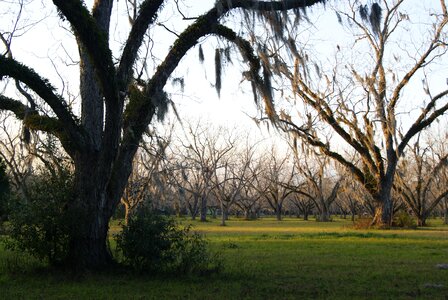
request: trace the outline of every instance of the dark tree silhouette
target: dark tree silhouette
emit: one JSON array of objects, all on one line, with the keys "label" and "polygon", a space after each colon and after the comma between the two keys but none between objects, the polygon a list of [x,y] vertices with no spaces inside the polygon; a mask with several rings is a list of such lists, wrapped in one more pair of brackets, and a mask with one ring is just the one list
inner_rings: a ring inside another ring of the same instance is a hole
[{"label": "dark tree silhouette", "polygon": [[[290,0],[282,1],[220,0],[206,13],[196,18],[193,23],[180,33],[152,75],[146,81],[134,76],[133,68],[148,29],[157,22],[159,13],[168,0],[143,0],[133,14],[131,28],[118,60],[113,58],[109,43],[109,35],[112,10],[115,0],[95,0],[90,11],[81,0],[53,0],[61,18],[69,23],[79,48],[80,58],[80,81],[81,115],[76,117],[68,106],[67,102],[45,78],[32,69],[13,58],[8,49],[5,55],[0,55],[0,79],[10,77],[24,85],[35,94],[39,101],[52,110],[46,115],[35,100],[15,99],[0,95],[0,109],[12,111],[30,130],[44,131],[57,137],[75,164],[75,193],[68,203],[67,209],[77,215],[78,223],[70,238],[69,265],[78,268],[101,268],[111,263],[112,259],[107,244],[108,224],[119,202],[132,169],[132,162],[143,134],[157,113],[161,114],[166,108],[168,100],[164,88],[169,78],[187,52],[197,45],[200,38],[211,34],[235,44],[249,65],[248,78],[259,87],[266,86],[261,70],[260,63],[249,43],[223,24],[230,11],[253,11],[265,14],[280,11],[303,9],[325,0]],[[260,95],[266,99],[271,94],[267,89],[260,89]],[[157,35],[153,39],[157,43]]]}]

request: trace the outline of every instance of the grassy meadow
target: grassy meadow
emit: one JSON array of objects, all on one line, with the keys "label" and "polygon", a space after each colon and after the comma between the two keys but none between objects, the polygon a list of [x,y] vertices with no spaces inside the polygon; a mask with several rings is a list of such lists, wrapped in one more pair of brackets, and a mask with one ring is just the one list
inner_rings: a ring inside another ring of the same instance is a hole
[{"label": "grassy meadow", "polygon": [[[440,220],[430,220],[430,226],[423,229],[409,230],[354,230],[348,220],[336,219],[332,222],[322,223],[294,218],[287,218],[279,222],[267,217],[256,221],[247,221],[234,218],[229,220],[227,226],[219,226],[219,219],[203,223],[182,219],[182,224],[192,224],[196,230],[205,234],[213,250],[218,252],[222,258],[224,267],[221,273],[198,276],[139,276],[124,272],[90,274],[74,278],[56,271],[48,270],[45,265],[22,253],[9,252],[0,245],[0,299],[309,299],[448,299],[448,270],[438,269],[436,264],[448,264],[448,226],[442,224]],[[115,222],[111,229],[112,234],[120,229]]]}]

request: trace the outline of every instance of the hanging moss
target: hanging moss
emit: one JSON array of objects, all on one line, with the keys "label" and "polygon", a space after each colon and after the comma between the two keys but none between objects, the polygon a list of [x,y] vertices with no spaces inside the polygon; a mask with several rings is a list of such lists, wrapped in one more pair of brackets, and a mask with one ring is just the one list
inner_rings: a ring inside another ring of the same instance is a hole
[{"label": "hanging moss", "polygon": [[198,54],[200,63],[202,64],[204,61],[205,60],[203,51],[202,46],[203,45],[199,45],[199,52]]},{"label": "hanging moss", "polygon": [[369,25],[372,29],[373,33],[377,35],[380,33],[381,27],[382,10],[380,6],[377,2],[374,2],[371,6],[369,11],[369,7],[366,5],[360,5],[358,11],[362,21]]},{"label": "hanging moss", "polygon": [[371,7],[371,9],[369,19],[371,25],[374,32],[374,33],[378,35],[380,32],[381,27],[380,22],[381,22],[382,10],[378,3],[373,3]]},{"label": "hanging moss", "polygon": [[217,48],[216,50],[215,48],[215,75],[216,77],[215,88],[218,94],[218,97],[220,97],[221,86],[222,82],[221,83],[222,71],[222,64],[221,49]]},{"label": "hanging moss", "polygon": [[184,92],[185,85],[185,81],[183,77],[174,77],[172,80],[172,84],[175,85],[179,86],[181,90],[181,92]]}]

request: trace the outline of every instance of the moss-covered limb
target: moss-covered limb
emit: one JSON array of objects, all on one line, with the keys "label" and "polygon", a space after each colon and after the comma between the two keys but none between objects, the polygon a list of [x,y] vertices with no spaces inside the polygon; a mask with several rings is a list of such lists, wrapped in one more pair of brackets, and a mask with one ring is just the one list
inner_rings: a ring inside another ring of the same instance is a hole
[{"label": "moss-covered limb", "polygon": [[125,134],[124,140],[127,140],[125,135],[130,134],[135,135],[139,140],[150,121],[154,112],[154,107],[164,95],[163,89],[169,77],[178,65],[180,61],[185,55],[187,51],[197,44],[198,39],[211,33],[212,28],[217,24],[220,15],[216,9],[211,9],[209,12],[201,16],[191,25],[180,34],[162,63],[158,67],[152,78],[147,83],[143,91],[145,101],[141,101],[140,96],[130,100],[127,106],[124,122],[125,126],[124,130]]},{"label": "moss-covered limb", "polygon": [[64,127],[62,123],[58,119],[47,116],[41,115],[37,112],[32,110],[21,102],[2,95],[0,95],[0,110],[6,110],[11,112],[15,114],[16,118],[22,121],[26,127],[32,130],[41,131],[54,135],[67,147],[63,147],[67,150],[68,154],[74,151],[75,147],[74,143],[68,143],[67,135]]},{"label": "moss-covered limb", "polygon": [[[109,48],[107,31],[102,30],[94,18],[80,0],[53,0],[53,3],[57,6],[61,13],[70,23],[75,32],[78,41],[88,54],[94,70],[105,101],[105,113],[104,130],[100,147],[106,150],[100,152],[98,165],[103,167],[101,170],[102,174],[97,176],[107,178],[110,169],[117,153],[120,136],[121,127],[122,105],[118,90],[116,78],[116,71],[113,63],[112,54]],[[89,146],[93,147],[92,141],[89,141]],[[83,101],[89,101],[89,99],[83,99]]]},{"label": "moss-covered limb", "polygon": [[99,27],[96,21],[90,14],[88,10],[84,5],[82,1],[76,0],[53,0],[53,2],[59,9],[63,17],[69,21],[73,28],[79,41],[80,41],[88,53],[95,70],[100,83],[101,89],[107,103],[111,103],[116,106],[119,102],[118,90],[116,85],[115,70],[112,58],[112,54],[109,48],[108,39],[108,34]]},{"label": "moss-covered limb", "polygon": [[110,20],[113,4],[114,0],[95,0],[94,5],[92,10],[92,14],[93,18],[97,21],[98,26],[104,31],[108,33],[109,32]]},{"label": "moss-covered limb", "polygon": [[27,127],[34,130],[42,131],[53,134],[60,135],[64,130],[62,123],[58,119],[38,114],[36,111],[33,111],[28,107],[18,100],[13,99],[2,95],[0,95],[0,110],[5,110],[10,111],[14,113],[17,119],[22,120]]},{"label": "moss-covered limb", "polygon": [[318,3],[325,3],[327,0],[293,0],[271,1],[245,0],[220,0],[217,5],[222,7],[226,9],[239,8],[254,10],[263,11],[281,11],[293,9],[298,9],[305,8],[309,7]]},{"label": "moss-covered limb", "polygon": [[4,110],[9,111],[14,113],[17,119],[22,120],[24,119],[26,111],[27,111],[28,107],[19,101],[10,98],[2,95],[0,93],[0,110]]},{"label": "moss-covered limb", "polygon": [[0,79],[6,76],[24,83],[45,101],[51,108],[56,115],[60,122],[73,139],[80,147],[85,144],[84,138],[75,118],[71,113],[63,98],[55,93],[55,88],[45,79],[41,77],[32,69],[18,62],[12,58],[8,58],[0,55]]},{"label": "moss-covered limb", "polygon": [[131,78],[132,68],[137,57],[138,51],[142,43],[145,34],[149,26],[155,19],[159,10],[164,2],[164,0],[145,0],[140,6],[139,12],[130,32],[123,51],[118,70],[117,75],[119,87],[119,90],[125,91],[128,84]]}]

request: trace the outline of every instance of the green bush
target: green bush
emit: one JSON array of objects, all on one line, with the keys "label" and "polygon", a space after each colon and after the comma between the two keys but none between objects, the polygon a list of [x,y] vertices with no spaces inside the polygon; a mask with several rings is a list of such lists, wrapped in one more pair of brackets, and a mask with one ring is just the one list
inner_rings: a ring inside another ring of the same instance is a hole
[{"label": "green bush", "polygon": [[404,211],[399,211],[394,217],[392,226],[396,227],[409,228],[416,228],[416,223],[413,217],[406,212]]},{"label": "green bush", "polygon": [[8,205],[10,193],[10,189],[8,177],[6,171],[6,166],[4,162],[0,156],[0,226],[7,217],[8,211]]},{"label": "green bush", "polygon": [[45,173],[33,176],[28,185],[28,190],[29,194],[27,198],[22,197],[18,197],[11,202],[11,212],[9,218],[10,222],[9,231],[10,239],[6,246],[10,249],[24,251],[42,260],[48,260],[49,264],[56,265],[65,260],[68,252],[68,240],[70,227],[70,219],[66,212],[65,208],[72,195],[73,178],[69,171],[65,171],[57,176]]},{"label": "green bush", "polygon": [[134,215],[128,220],[128,224],[122,226],[122,231],[115,236],[117,244],[117,250],[122,254],[124,262],[139,271],[144,272],[162,273],[166,272],[191,273],[196,273],[201,274],[219,271],[221,267],[221,260],[216,255],[212,255],[208,249],[208,242],[200,235],[191,231],[191,227],[182,227],[170,217],[159,215],[147,208],[143,207],[138,209]]}]

